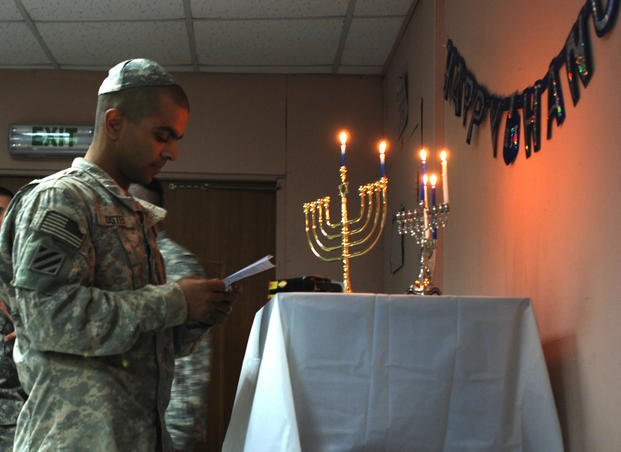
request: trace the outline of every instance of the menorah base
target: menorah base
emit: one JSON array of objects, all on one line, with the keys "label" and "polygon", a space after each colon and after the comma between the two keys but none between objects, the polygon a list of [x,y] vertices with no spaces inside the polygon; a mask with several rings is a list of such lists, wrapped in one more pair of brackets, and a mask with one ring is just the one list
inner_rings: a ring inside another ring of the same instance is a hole
[{"label": "menorah base", "polygon": [[422,295],[442,295],[441,291],[439,287],[429,285],[423,286],[417,281],[408,288],[407,294]]}]

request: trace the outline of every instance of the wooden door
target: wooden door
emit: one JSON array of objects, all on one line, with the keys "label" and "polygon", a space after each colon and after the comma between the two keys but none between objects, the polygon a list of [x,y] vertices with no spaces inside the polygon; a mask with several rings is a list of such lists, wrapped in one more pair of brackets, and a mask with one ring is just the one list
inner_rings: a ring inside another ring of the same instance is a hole
[{"label": "wooden door", "polygon": [[[165,205],[168,212],[165,227],[169,236],[196,254],[208,273],[218,277],[225,276],[268,254],[275,255],[276,196],[273,185],[251,184],[253,185],[213,183],[178,183],[167,181],[165,185]],[[271,270],[240,281],[240,296],[231,314],[225,323],[212,329],[212,349],[211,376],[208,399],[208,442],[197,447],[198,451],[220,451],[231,413],[245,348],[255,314],[267,300],[268,281],[275,278],[275,271]]]}]

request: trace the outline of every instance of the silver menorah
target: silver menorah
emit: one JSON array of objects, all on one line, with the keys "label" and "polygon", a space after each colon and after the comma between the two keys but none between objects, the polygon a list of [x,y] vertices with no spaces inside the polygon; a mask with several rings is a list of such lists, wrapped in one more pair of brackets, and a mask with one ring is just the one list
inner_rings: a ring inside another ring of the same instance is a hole
[{"label": "silver menorah", "polygon": [[398,234],[413,237],[419,247],[419,270],[417,278],[409,288],[408,293],[423,295],[423,294],[440,294],[440,289],[431,285],[435,263],[435,253],[438,229],[446,226],[448,220],[449,204],[435,204],[425,207],[424,201],[420,201],[416,209],[410,210],[404,208],[395,213]]},{"label": "silver menorah", "polygon": [[[438,229],[445,228],[448,220],[449,206],[448,173],[447,167],[448,153],[444,148],[439,154],[441,162],[441,173],[442,203],[437,203],[436,190],[438,179],[436,174],[428,175],[426,167],[427,159],[430,154],[427,149],[422,148],[419,153],[421,160],[421,174],[418,192],[420,201],[414,210],[408,210],[404,207],[394,215],[398,234],[414,237],[419,248],[419,270],[417,279],[410,285],[408,293],[419,294],[440,294],[440,289],[431,285],[435,261],[435,253]],[[431,186],[430,192],[427,190]]]}]

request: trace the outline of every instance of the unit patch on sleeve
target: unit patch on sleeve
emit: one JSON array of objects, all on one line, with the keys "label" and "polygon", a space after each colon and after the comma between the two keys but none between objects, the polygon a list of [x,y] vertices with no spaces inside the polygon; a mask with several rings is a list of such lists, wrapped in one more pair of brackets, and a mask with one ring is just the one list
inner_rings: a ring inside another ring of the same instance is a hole
[{"label": "unit patch on sleeve", "polygon": [[57,250],[52,249],[42,244],[40,244],[37,249],[30,264],[30,269],[42,273],[53,276],[56,276],[61,268],[65,258],[65,254]]},{"label": "unit patch on sleeve", "polygon": [[84,237],[84,233],[80,232],[78,224],[75,221],[63,214],[55,211],[48,211],[45,215],[39,229],[68,244],[75,248],[79,248]]}]

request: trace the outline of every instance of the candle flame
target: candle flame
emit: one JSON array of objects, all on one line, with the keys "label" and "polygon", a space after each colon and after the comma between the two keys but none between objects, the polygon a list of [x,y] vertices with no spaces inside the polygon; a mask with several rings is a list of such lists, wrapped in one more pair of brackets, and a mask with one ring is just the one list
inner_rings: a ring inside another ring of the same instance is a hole
[{"label": "candle flame", "polygon": [[437,182],[437,176],[436,174],[432,174],[429,179],[430,183],[432,187],[435,187]]},{"label": "candle flame", "polygon": [[423,162],[425,162],[427,158],[428,152],[425,148],[422,148],[419,153],[420,157]]},{"label": "candle flame", "polygon": [[440,158],[443,163],[447,161],[447,151],[443,149],[440,153]]},{"label": "candle flame", "polygon": [[379,151],[380,155],[384,155],[387,148],[387,144],[385,140],[382,140],[379,144]]},{"label": "candle flame", "polygon": [[423,177],[423,184],[426,185],[428,184],[429,178],[427,174],[424,174]]},{"label": "candle flame", "polygon": [[342,145],[346,145],[349,137],[348,132],[344,130],[340,132],[339,137],[340,142]]}]

